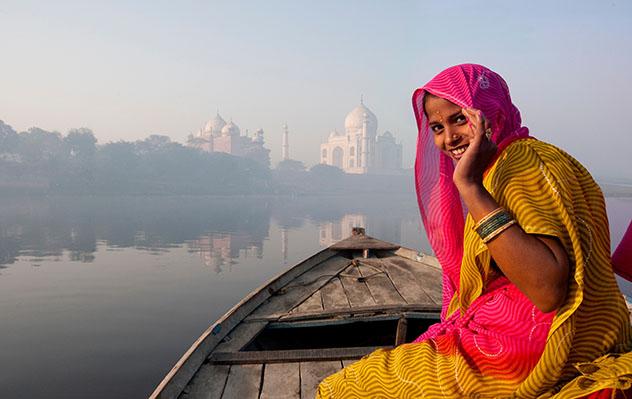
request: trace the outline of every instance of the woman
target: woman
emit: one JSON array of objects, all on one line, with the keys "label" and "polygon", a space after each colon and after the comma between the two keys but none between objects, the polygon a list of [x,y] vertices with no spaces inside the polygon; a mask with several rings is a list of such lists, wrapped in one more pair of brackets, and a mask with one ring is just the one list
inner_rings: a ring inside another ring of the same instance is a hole
[{"label": "woman", "polygon": [[318,398],[379,397],[416,398],[471,397],[567,398],[613,394],[617,390],[629,388],[632,371],[632,355],[614,356],[609,353],[627,353],[630,349],[630,318],[612,272],[608,226],[603,196],[588,172],[572,157],[553,146],[529,137],[527,128],[521,125],[520,113],[512,103],[506,83],[499,75],[481,65],[465,64],[446,69],[413,94],[413,105],[419,130],[416,165],[416,187],[422,217],[431,245],[443,269],[443,319],[414,341],[391,350],[379,350],[322,381]]}]

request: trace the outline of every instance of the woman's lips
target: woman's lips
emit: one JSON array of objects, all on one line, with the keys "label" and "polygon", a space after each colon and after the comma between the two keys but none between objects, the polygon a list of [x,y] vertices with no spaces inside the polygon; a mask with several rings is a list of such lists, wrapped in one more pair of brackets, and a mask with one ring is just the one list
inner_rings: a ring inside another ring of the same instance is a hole
[{"label": "woman's lips", "polygon": [[453,158],[457,160],[460,159],[466,150],[468,148],[469,144],[467,145],[461,146],[454,149],[450,150],[449,151]]}]

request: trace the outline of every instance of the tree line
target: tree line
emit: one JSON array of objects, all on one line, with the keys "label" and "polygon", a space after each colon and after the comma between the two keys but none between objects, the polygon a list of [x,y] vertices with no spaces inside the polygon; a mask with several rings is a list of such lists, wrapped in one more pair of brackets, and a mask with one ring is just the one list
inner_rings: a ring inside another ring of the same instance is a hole
[{"label": "tree line", "polygon": [[307,169],[302,162],[291,160],[281,161],[273,171],[268,165],[246,157],[238,157],[223,153],[210,153],[172,141],[168,136],[154,135],[138,141],[121,141],[99,144],[93,132],[86,128],[70,129],[66,135],[36,127],[18,133],[9,125],[0,120],[0,194],[105,195],[109,194],[150,195],[174,194],[193,195],[248,195],[255,194],[308,195],[362,193],[410,193],[413,187],[411,170],[399,175],[383,176],[346,174],[340,168],[320,164]]},{"label": "tree line", "polygon": [[238,194],[267,193],[273,190],[272,177],[269,168],[252,160],[221,153],[208,153],[171,141],[168,136],[152,135],[143,140],[133,142],[121,141],[99,145],[93,132],[88,128],[70,129],[66,135],[36,127],[18,133],[11,126],[0,120],[0,187],[4,193],[87,194]]}]

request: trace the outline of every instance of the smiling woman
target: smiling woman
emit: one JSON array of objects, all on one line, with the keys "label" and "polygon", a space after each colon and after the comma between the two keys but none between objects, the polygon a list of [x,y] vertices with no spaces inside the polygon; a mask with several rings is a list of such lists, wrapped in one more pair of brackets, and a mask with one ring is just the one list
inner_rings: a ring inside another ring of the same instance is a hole
[{"label": "smiling woman", "polygon": [[443,297],[442,320],[414,341],[391,350],[379,350],[322,381],[319,393],[320,398],[375,397],[447,398],[474,397],[567,398],[614,396],[616,390],[629,389],[632,370],[631,338],[629,314],[612,272],[605,205],[600,189],[582,165],[560,149],[529,136],[529,130],[522,125],[519,111],[512,103],[506,83],[498,74],[480,65],[466,64],[446,69],[413,94],[413,104],[419,130],[415,171],[419,206],[428,237],[443,270]]}]

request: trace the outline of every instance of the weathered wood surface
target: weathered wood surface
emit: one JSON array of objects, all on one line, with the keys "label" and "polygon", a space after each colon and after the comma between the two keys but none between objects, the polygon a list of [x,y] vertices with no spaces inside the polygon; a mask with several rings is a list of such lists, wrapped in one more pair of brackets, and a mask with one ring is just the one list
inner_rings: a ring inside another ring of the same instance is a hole
[{"label": "weathered wood surface", "polygon": [[425,267],[417,262],[413,261],[397,256],[392,256],[379,259],[391,270],[404,270],[408,272],[413,276],[412,279],[419,289],[423,290],[436,304],[441,305],[442,301],[442,275],[440,271],[432,267]]},{"label": "weathered wood surface", "polygon": [[369,267],[369,263],[365,264],[363,259],[358,266],[359,271],[366,280],[367,285],[372,296],[378,305],[406,304],[405,300],[398,292],[388,275],[386,269],[379,264],[379,260],[377,258]]},{"label": "weathered wood surface", "polygon": [[323,286],[341,271],[348,266],[350,260],[341,256],[335,256],[319,264],[301,275],[270,297],[249,316],[251,318],[259,317],[281,312],[287,313],[291,309],[299,303],[306,299]]},{"label": "weathered wood surface", "polygon": [[213,365],[208,363],[203,365],[186,388],[182,395],[180,395],[180,399],[212,399],[221,398],[229,372],[230,366],[226,365]]},{"label": "weathered wood surface", "polygon": [[314,399],[318,385],[326,377],[336,372],[342,368],[342,364],[340,360],[336,361],[322,362],[308,362],[300,363],[301,387],[301,399]]},{"label": "weathered wood surface", "polygon": [[357,359],[381,348],[375,347],[326,348],[320,349],[275,350],[265,351],[220,352],[214,352],[209,357],[209,364],[249,364],[310,361],[352,359]]},{"label": "weathered wood surface", "polygon": [[376,304],[375,300],[372,297],[366,282],[357,280],[362,276],[356,266],[352,264],[341,273],[339,277],[346,293],[351,307],[371,306]]},{"label": "weathered wood surface", "polygon": [[437,270],[442,271],[440,264],[435,256],[425,254],[409,248],[402,247],[395,251],[377,251],[378,256],[398,256],[416,262],[423,265],[432,267]]},{"label": "weathered wood surface", "polygon": [[215,351],[229,352],[234,351],[238,351],[252,341],[265,327],[269,323],[261,321],[255,321],[253,322],[243,322],[235,328],[225,337],[223,342],[218,345],[215,349]]},{"label": "weathered wood surface", "polygon": [[263,383],[260,399],[296,399],[300,398],[300,369],[298,361],[293,363],[284,363],[266,364],[264,372]]},{"label": "weathered wood surface", "polygon": [[411,312],[436,313],[441,311],[441,305],[433,304],[397,304],[393,305],[357,307],[348,309],[335,309],[326,311],[284,314],[273,314],[268,317],[253,319],[259,321],[295,321],[313,319],[324,319],[332,317],[348,317],[356,315],[379,314],[398,314],[402,312]]},{"label": "weathered wood surface", "polygon": [[293,309],[297,312],[304,312],[323,311],[323,303],[320,289],[315,292],[299,305],[299,306]]},{"label": "weathered wood surface", "polygon": [[368,259],[363,263],[377,267],[382,267],[387,273],[398,292],[408,304],[436,303],[432,296],[426,292],[424,285],[425,281],[419,281],[418,277],[413,270],[404,263],[409,261],[400,257],[387,257],[389,258]]},{"label": "weathered wood surface", "polygon": [[407,320],[403,315],[398,321],[396,329],[396,333],[395,346],[397,346],[405,343],[407,332],[408,321]]},{"label": "weathered wood surface", "polygon": [[322,297],[323,306],[325,310],[340,308],[350,308],[349,301],[346,294],[341,282],[339,278],[337,276],[331,280],[324,286],[320,290]]},{"label": "weathered wood surface", "polygon": [[225,388],[221,399],[231,399],[242,398],[246,399],[251,398],[258,398],[262,378],[263,364],[245,364],[231,366]]}]

